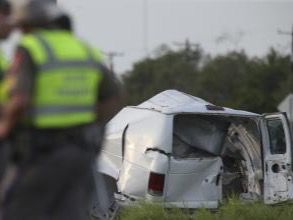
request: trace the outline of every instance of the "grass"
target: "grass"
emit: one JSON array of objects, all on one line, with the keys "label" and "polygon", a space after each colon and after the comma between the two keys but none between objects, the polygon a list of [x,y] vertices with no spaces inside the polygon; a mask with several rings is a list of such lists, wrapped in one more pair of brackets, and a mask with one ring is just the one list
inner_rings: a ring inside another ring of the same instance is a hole
[{"label": "grass", "polygon": [[216,211],[212,212],[205,209],[201,209],[196,211],[192,213],[189,211],[176,208],[166,210],[161,206],[157,204],[152,204],[144,203],[137,205],[139,206],[131,207],[122,210],[120,214],[117,218],[119,220],[186,220],[251,220],[293,220],[293,204],[288,203],[276,206],[269,206],[262,203],[243,203],[238,200],[234,199],[227,199],[229,200]]}]

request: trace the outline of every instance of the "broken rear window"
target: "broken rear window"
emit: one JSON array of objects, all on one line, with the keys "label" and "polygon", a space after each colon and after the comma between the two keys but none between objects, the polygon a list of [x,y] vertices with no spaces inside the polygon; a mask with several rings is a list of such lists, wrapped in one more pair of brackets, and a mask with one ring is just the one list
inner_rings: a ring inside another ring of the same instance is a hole
[{"label": "broken rear window", "polygon": [[173,154],[175,158],[205,157],[219,155],[221,152],[224,139],[228,128],[230,124],[228,121],[225,121],[220,118],[206,115],[179,115],[175,116],[174,120],[173,141]]}]

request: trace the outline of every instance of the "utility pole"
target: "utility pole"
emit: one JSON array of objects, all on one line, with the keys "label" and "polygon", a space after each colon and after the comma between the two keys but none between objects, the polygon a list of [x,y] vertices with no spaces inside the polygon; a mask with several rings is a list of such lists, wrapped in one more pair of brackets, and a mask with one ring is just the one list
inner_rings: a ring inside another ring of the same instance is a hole
[{"label": "utility pole", "polygon": [[187,37],[186,40],[183,42],[174,42],[174,45],[180,47],[180,48],[184,48],[187,53],[190,53],[191,52],[193,48],[198,49],[199,45],[195,43],[191,43],[189,39]]},{"label": "utility pole", "polygon": [[[281,104],[284,103],[288,105],[287,109],[280,109],[283,111],[285,110],[287,113],[288,114],[291,126],[293,125],[293,115],[292,117],[293,111],[293,106],[292,99],[293,101],[292,93],[287,96],[287,98],[278,106],[282,107]],[[290,65],[291,73],[293,73],[293,27],[292,25],[292,30],[291,32],[287,31],[278,30],[278,34],[283,35],[291,36],[291,50],[290,61]],[[290,83],[292,86],[292,76],[288,79],[291,81]]]},{"label": "utility pole", "polygon": [[124,55],[124,54],[120,52],[111,51],[109,52],[104,52],[104,54],[108,57],[109,63],[109,68],[112,74],[114,74],[114,58],[119,57],[125,56]]},{"label": "utility pole", "polygon": [[147,57],[149,56],[148,45],[149,44],[148,39],[148,0],[143,0],[143,9],[142,7],[143,13],[142,12],[143,16],[143,44],[145,56]]},{"label": "utility pole", "polygon": [[278,30],[278,34],[282,35],[286,35],[291,36],[291,53],[290,60],[291,70],[293,73],[293,27],[292,25],[292,30],[291,32],[287,31]]},{"label": "utility pole", "polygon": [[174,45],[184,50],[185,51],[186,59],[194,64],[194,68],[197,68],[198,62],[201,56],[201,52],[199,44],[190,42],[190,41],[187,37],[186,40],[183,42],[174,42]]}]

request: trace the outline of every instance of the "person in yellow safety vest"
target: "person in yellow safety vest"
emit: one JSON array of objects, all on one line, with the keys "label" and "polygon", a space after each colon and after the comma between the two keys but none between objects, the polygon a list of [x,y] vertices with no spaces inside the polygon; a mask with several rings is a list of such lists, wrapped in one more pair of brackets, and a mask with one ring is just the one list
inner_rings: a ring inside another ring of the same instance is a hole
[{"label": "person in yellow safety vest", "polygon": [[[4,40],[8,38],[11,31],[11,27],[8,22],[8,18],[10,14],[10,5],[8,1],[9,0],[0,0],[0,40]],[[7,62],[5,57],[2,51],[0,51],[0,80],[4,79],[3,78],[3,75],[7,66]]]},{"label": "person in yellow safety vest", "polygon": [[16,83],[10,92],[10,96],[0,121],[0,138],[5,138],[13,132],[16,142],[15,146],[21,148],[22,158],[18,165],[18,175],[5,197],[2,216],[3,220],[49,220],[82,220],[87,219],[87,209],[90,203],[93,186],[92,167],[96,157],[99,152],[105,124],[120,108],[121,92],[119,84],[115,78],[105,66],[100,52],[92,48],[85,42],[75,37],[71,30],[72,29],[70,17],[55,4],[50,1],[28,0],[23,2],[17,1],[12,7],[11,23],[19,27],[23,34],[18,47],[11,67],[7,74],[15,77]]},{"label": "person in yellow safety vest", "polygon": [[[8,21],[8,18],[10,14],[10,2],[9,4],[8,0],[0,0],[0,41],[5,40],[9,37],[11,30],[11,26]],[[8,63],[1,49],[0,52],[0,86],[1,88],[1,86]],[[2,93],[2,89],[0,88],[0,104],[2,104],[2,98],[3,100]]]},{"label": "person in yellow safety vest", "polygon": [[[4,55],[3,51],[1,49],[0,52],[0,81],[2,81],[4,77],[4,73],[6,70],[8,63],[5,56]],[[1,23],[0,26],[1,28]]]},{"label": "person in yellow safety vest", "polygon": [[[11,28],[8,22],[8,18],[10,13],[10,5],[8,1],[6,0],[0,0],[0,41],[4,40],[8,38],[11,31]],[[7,61],[2,51],[0,49],[0,113],[1,115],[2,106],[4,102],[7,98],[6,89],[3,85],[3,82],[4,74],[6,71],[7,65]],[[0,185],[3,176],[6,169],[9,158],[9,151],[8,146],[6,140],[5,142],[1,141],[0,144]]]}]

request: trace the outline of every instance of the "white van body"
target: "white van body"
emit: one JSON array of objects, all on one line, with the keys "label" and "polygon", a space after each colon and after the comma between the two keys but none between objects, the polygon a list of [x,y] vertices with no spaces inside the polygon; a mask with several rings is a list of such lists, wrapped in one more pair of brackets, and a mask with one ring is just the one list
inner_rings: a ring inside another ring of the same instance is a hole
[{"label": "white van body", "polygon": [[291,134],[286,116],[281,113],[263,115],[215,106],[199,98],[174,90],[167,90],[137,106],[124,107],[107,125],[106,138],[102,152],[98,160],[97,170],[107,181],[107,186],[111,192],[106,197],[115,191],[116,199],[121,203],[128,201],[143,200],[160,202],[167,206],[174,206],[182,208],[217,208],[222,199],[232,194],[236,194],[245,199],[262,200],[268,204],[272,204],[289,200],[293,198],[291,143]]}]

